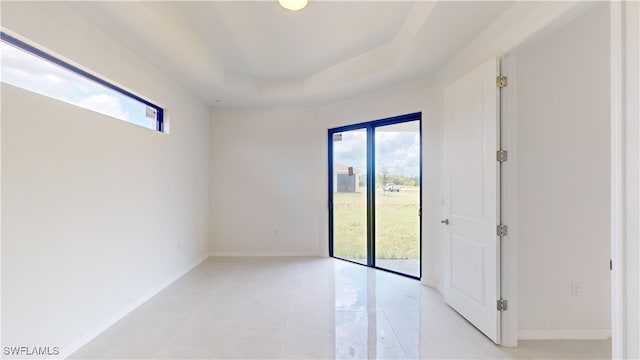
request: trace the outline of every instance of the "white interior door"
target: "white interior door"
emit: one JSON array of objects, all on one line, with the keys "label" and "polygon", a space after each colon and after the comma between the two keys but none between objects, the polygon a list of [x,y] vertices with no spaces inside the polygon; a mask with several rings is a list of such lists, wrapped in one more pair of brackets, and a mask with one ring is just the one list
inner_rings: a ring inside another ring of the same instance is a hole
[{"label": "white interior door", "polygon": [[447,174],[445,208],[448,221],[442,220],[445,233],[447,266],[445,272],[445,301],[487,336],[497,344],[500,340],[500,313],[497,308],[500,291],[500,238],[496,235],[499,218],[499,164],[496,158],[496,152],[499,148],[499,89],[496,84],[496,78],[499,73],[499,60],[494,58],[488,61],[452,84],[445,89],[445,121]]}]

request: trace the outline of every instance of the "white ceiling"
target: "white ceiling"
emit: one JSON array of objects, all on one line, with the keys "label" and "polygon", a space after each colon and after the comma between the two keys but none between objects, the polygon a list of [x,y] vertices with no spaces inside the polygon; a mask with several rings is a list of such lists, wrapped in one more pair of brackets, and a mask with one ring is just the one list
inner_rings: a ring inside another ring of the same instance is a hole
[{"label": "white ceiling", "polygon": [[286,11],[273,1],[264,1],[86,2],[68,2],[70,6],[213,106],[301,105],[316,104],[356,95],[406,80],[429,76],[437,71],[481,31],[493,22],[514,3],[502,1],[435,2],[419,1],[329,1],[310,0],[308,7],[298,12]]},{"label": "white ceiling", "polygon": [[348,2],[340,5],[340,10],[336,11],[335,3],[325,2],[313,2],[303,11],[298,12],[286,11],[272,2],[205,2],[178,4],[179,8],[188,18],[224,63],[232,70],[261,77],[291,77],[304,76],[349,59],[392,41],[411,9],[412,4],[408,2],[382,3]]}]

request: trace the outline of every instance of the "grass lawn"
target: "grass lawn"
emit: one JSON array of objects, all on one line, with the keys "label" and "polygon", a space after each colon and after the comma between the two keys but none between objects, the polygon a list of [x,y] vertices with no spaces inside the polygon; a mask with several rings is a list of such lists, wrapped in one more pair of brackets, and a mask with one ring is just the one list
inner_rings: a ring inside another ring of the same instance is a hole
[{"label": "grass lawn", "polygon": [[[376,190],[375,198],[376,204],[376,258],[381,259],[419,259],[419,233],[420,219],[418,215],[419,203],[419,187],[403,186],[400,192],[384,192],[381,188]],[[361,187],[359,193],[334,193],[334,255],[342,258],[366,260],[366,189]]]}]

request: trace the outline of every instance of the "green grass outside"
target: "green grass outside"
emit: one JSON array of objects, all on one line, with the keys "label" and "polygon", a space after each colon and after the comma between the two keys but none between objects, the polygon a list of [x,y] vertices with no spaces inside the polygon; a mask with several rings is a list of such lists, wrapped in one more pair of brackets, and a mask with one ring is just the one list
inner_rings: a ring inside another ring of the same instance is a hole
[{"label": "green grass outside", "polygon": [[[401,192],[383,192],[381,188],[376,190],[376,257],[380,259],[419,259],[419,233],[420,219],[418,215],[419,203],[419,187],[411,186],[402,186]],[[351,259],[366,259],[366,189],[362,186],[359,193],[334,193],[334,256]]]}]

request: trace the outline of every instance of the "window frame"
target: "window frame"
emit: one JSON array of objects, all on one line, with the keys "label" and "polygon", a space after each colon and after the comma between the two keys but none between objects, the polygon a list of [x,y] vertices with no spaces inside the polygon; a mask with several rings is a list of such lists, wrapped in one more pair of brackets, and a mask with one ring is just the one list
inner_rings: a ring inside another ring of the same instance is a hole
[{"label": "window frame", "polygon": [[56,57],[0,30],[0,40],[6,43],[14,46],[30,54],[43,59],[105,87],[152,108],[156,110],[156,125],[155,130],[164,133],[164,109],[157,105],[112,83],[92,74]]}]

